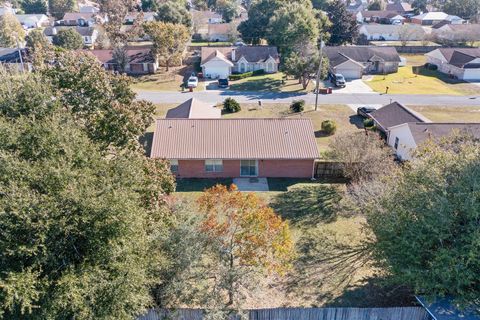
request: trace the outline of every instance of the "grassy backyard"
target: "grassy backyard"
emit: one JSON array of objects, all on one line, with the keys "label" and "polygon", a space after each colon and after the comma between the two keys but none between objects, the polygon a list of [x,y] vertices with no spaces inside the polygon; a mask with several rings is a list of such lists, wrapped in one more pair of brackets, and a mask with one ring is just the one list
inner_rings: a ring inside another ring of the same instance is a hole
[{"label": "grassy backyard", "polygon": [[470,95],[478,92],[478,87],[474,85],[458,80],[451,79],[447,76],[437,71],[428,70],[424,68],[420,68],[418,74],[414,74],[414,67],[422,66],[426,61],[424,55],[401,55],[407,58],[407,65],[399,68],[397,73],[385,75],[375,75],[369,80],[364,81],[374,90],[381,93],[385,92],[387,85],[389,88],[388,93],[393,94],[429,94],[460,95]]},{"label": "grassy backyard", "polygon": [[314,90],[314,85],[311,80],[307,88],[308,89],[303,89],[302,85],[298,83],[298,80],[292,79],[283,80],[284,74],[280,72],[273,74],[269,74],[254,76],[239,80],[235,81],[231,81],[230,86],[230,90],[235,91],[256,91],[279,92],[308,92]]},{"label": "grassy backyard", "polygon": [[[392,296],[390,301],[379,293],[381,289],[370,285],[375,270],[369,263],[362,265],[357,261],[340,262],[336,258],[342,259],[343,252],[332,244],[343,245],[343,249],[356,247],[366,241],[366,234],[362,231],[365,220],[362,216],[339,216],[339,203],[345,190],[345,185],[340,182],[315,182],[299,179],[268,179],[270,191],[255,193],[279,214],[289,222],[295,244],[297,255],[291,270],[284,278],[265,279],[265,283],[259,283],[259,290],[249,299],[244,307],[251,308],[328,306],[338,304],[340,300],[343,306],[382,306],[399,303]],[[203,189],[219,183],[230,184],[231,179],[187,179],[178,181],[177,191],[174,196],[195,206],[195,201]],[[360,290],[365,298],[360,300],[352,293]],[[266,285],[267,280],[271,283]]]}]

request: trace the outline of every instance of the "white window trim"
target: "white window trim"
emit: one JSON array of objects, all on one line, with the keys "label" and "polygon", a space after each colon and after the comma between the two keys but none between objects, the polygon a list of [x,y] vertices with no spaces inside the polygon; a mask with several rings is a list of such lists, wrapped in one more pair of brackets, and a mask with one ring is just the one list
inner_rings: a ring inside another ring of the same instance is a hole
[{"label": "white window trim", "polygon": [[178,160],[176,159],[171,159],[169,160],[170,164],[170,168],[171,172],[175,172],[174,173],[178,172]]},{"label": "white window trim", "polygon": [[[205,170],[205,172],[223,172],[223,160],[221,159],[206,159],[204,164]],[[212,169],[210,171],[209,169],[210,165]]]},{"label": "white window trim", "polygon": [[[259,171],[258,160],[250,159],[243,159],[241,160],[240,161],[240,176],[245,177],[255,177],[259,175]],[[255,161],[255,168],[256,170],[255,175],[243,175],[242,172],[242,161]]]}]

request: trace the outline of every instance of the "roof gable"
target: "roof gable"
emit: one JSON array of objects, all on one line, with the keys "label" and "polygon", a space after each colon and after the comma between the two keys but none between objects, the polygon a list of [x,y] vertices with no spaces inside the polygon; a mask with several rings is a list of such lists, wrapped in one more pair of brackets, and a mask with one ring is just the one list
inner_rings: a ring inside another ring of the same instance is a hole
[{"label": "roof gable", "polygon": [[331,67],[334,67],[350,59],[359,63],[366,63],[370,61],[373,57],[377,57],[374,59],[384,59],[381,61],[392,62],[400,62],[400,58],[395,48],[393,47],[381,47],[359,46],[337,46],[335,47],[327,47],[324,49],[325,55],[329,58]]},{"label": "roof gable", "polygon": [[198,100],[199,99],[191,98],[178,106],[174,108],[167,111],[166,118],[192,118],[196,119],[205,118],[221,118],[221,110],[212,105]]},{"label": "roof gable", "polygon": [[391,127],[396,126],[400,124],[412,122],[430,122],[430,120],[408,108],[402,104],[398,102],[394,102],[384,106],[372,112],[370,115],[378,124],[380,126],[385,130]]}]

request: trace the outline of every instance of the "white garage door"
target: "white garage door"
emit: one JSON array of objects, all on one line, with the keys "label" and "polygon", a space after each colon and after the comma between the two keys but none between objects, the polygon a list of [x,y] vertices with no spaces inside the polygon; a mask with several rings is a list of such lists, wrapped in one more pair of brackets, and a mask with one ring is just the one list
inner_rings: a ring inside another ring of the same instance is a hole
[{"label": "white garage door", "polygon": [[210,78],[216,79],[217,78],[228,78],[229,74],[229,67],[227,66],[205,66],[205,77]]},{"label": "white garage door", "polygon": [[480,69],[465,69],[464,71],[463,80],[467,80],[471,81],[472,80],[476,80],[480,81]]},{"label": "white garage door", "polygon": [[359,68],[345,68],[339,67],[337,68],[336,69],[336,73],[340,73],[341,74],[347,79],[360,79],[361,77],[361,69]]}]

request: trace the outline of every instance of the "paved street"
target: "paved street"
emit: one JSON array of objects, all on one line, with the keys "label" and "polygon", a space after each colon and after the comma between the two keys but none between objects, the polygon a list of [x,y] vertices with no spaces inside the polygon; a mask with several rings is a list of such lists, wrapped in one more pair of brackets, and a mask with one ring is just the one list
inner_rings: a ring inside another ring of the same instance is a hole
[{"label": "paved street", "polygon": [[[170,92],[142,91],[137,91],[139,99],[144,99],[156,103],[180,103],[192,97],[194,97],[206,102],[215,103],[222,102],[226,97],[231,97],[242,103],[248,102],[255,103],[260,100],[264,103],[289,103],[293,100],[298,99],[303,99],[309,104],[315,103],[315,95],[312,93],[290,93],[268,92],[239,92],[210,90],[190,93]],[[456,96],[434,95],[389,95],[374,93],[336,93],[328,95],[319,95],[319,104],[326,104],[385,104],[396,101],[409,105],[428,105],[471,106],[480,106],[480,88],[477,96]]]}]

